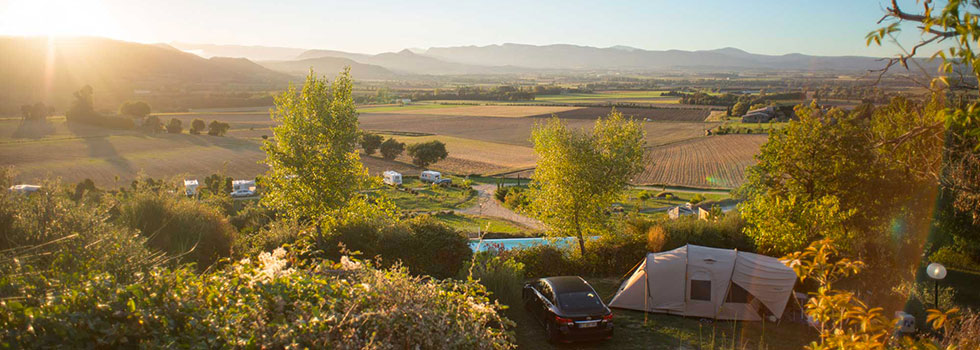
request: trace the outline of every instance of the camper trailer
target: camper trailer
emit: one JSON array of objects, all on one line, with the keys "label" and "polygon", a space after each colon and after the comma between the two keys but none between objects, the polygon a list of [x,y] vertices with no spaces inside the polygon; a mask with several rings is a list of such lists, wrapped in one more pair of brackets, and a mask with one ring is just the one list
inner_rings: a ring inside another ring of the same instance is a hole
[{"label": "camper trailer", "polygon": [[188,196],[193,196],[197,194],[197,189],[199,185],[198,181],[195,179],[185,179],[184,182],[185,190],[185,194]]},{"label": "camper trailer", "polygon": [[41,189],[41,186],[37,185],[21,184],[20,184],[9,187],[9,192],[20,194],[30,194],[36,192]]},{"label": "camper trailer", "polygon": [[436,184],[447,184],[451,183],[451,179],[447,179],[443,178],[440,172],[425,170],[420,175],[420,180],[423,182],[428,182]]},{"label": "camper trailer", "polygon": [[397,172],[388,170],[383,173],[383,182],[388,185],[397,186],[402,184],[402,175]]},{"label": "camper trailer", "polygon": [[254,180],[235,180],[232,182],[233,188],[233,192],[229,193],[233,197],[249,197],[255,194],[256,185]]}]

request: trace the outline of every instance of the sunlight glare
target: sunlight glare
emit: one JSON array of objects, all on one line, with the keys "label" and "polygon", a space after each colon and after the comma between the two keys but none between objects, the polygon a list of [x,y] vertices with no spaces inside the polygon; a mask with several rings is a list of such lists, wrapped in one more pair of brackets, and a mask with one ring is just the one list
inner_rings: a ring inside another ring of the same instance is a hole
[{"label": "sunlight glare", "polygon": [[7,35],[40,36],[97,36],[116,37],[119,32],[117,25],[104,4],[101,0],[15,0],[0,9],[0,33]]}]

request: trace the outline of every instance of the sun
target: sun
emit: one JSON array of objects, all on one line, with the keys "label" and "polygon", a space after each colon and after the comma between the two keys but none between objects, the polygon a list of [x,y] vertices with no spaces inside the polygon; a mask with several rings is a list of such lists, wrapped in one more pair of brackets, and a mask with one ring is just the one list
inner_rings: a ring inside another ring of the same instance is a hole
[{"label": "sun", "polygon": [[99,0],[12,0],[0,6],[0,35],[35,36],[92,36],[115,37],[120,33],[114,19],[103,2]]}]

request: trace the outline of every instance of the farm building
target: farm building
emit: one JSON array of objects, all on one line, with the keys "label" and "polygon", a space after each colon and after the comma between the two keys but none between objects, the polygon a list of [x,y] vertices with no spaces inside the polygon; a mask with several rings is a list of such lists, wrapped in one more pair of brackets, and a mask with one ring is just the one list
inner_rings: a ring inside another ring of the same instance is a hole
[{"label": "farm building", "polygon": [[771,106],[748,111],[740,120],[744,123],[767,123],[771,121],[775,122],[784,121],[795,118],[795,113],[790,109]]},{"label": "farm building", "polygon": [[388,170],[383,173],[383,183],[394,186],[401,185],[402,183],[402,174],[394,171]]},{"label": "farm building", "polygon": [[689,207],[683,206],[679,206],[668,209],[668,217],[673,220],[673,219],[677,219],[682,216],[692,215],[696,212]]},{"label": "farm building", "polygon": [[759,321],[765,318],[781,318],[792,295],[797,276],[791,268],[776,258],[734,250],[704,247],[689,244],[673,250],[657,253],[649,253],[632,274],[620,287],[608,306],[617,308],[725,320]]}]

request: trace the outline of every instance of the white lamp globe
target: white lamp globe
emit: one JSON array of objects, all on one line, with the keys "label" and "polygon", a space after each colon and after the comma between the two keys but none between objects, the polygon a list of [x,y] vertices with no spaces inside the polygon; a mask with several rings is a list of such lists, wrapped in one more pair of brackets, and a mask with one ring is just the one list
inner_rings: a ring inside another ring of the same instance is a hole
[{"label": "white lamp globe", "polygon": [[946,268],[942,264],[933,262],[927,266],[926,271],[929,277],[933,279],[939,280],[944,279],[947,273]]}]

